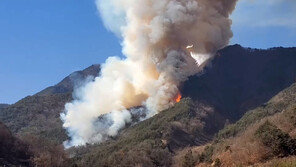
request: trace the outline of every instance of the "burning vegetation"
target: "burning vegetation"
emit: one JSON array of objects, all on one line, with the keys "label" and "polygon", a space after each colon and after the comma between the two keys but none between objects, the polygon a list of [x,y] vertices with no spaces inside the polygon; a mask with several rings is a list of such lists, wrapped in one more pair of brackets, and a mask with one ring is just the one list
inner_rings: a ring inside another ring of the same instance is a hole
[{"label": "burning vegetation", "polygon": [[182,97],[181,93],[178,93],[174,100],[176,103],[179,103]]}]

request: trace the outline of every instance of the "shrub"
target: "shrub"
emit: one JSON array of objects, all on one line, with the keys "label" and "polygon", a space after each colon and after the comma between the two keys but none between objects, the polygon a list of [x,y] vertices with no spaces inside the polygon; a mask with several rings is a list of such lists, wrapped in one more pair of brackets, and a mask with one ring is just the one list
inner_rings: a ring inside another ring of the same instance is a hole
[{"label": "shrub", "polygon": [[219,158],[216,158],[213,165],[215,167],[220,167],[221,166],[221,162]]},{"label": "shrub", "polygon": [[199,163],[204,162],[212,162],[212,158],[214,151],[214,146],[212,145],[208,146],[206,146],[204,150],[200,156],[198,157],[198,161]]},{"label": "shrub", "polygon": [[265,123],[258,128],[255,134],[265,146],[269,147],[272,151],[275,156],[279,156],[281,157],[289,155],[295,155],[296,153],[296,140],[291,138],[287,133],[285,133],[272,124],[268,121],[265,122]]},{"label": "shrub", "polygon": [[285,116],[289,118],[294,127],[296,127],[296,107],[292,108],[294,109],[288,110],[289,111],[285,112]]},{"label": "shrub", "polygon": [[289,158],[284,158],[272,160],[269,164],[269,166],[278,167],[295,167],[296,165],[296,158],[294,157],[287,157]]},{"label": "shrub", "polygon": [[192,152],[190,149],[185,155],[182,161],[182,167],[194,167],[196,162],[193,157]]}]

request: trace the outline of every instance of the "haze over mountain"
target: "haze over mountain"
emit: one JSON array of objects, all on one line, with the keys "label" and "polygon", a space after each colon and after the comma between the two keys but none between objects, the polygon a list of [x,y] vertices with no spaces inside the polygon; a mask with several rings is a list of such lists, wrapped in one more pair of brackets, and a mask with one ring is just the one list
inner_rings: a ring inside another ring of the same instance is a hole
[{"label": "haze over mountain", "polygon": [[74,72],[65,78],[60,82],[54,86],[49,87],[36,94],[39,95],[45,95],[62,93],[66,93],[73,92],[75,86],[76,87],[80,87],[84,83],[86,79],[92,79],[97,76],[99,75],[100,69],[100,65],[93,65],[81,71],[78,71]]},{"label": "haze over mountain", "polygon": [[[73,157],[70,162],[82,166],[96,166],[100,165],[111,166],[115,164],[122,166],[132,164],[139,164],[151,166],[171,166],[174,162],[175,156],[179,155],[179,151],[187,147],[193,147],[203,145],[212,140],[217,132],[227,124],[236,122],[248,111],[252,109],[254,114],[262,112],[260,107],[267,108],[269,114],[263,114],[258,120],[279,112],[294,105],[293,99],[295,92],[294,86],[290,87],[296,80],[296,48],[272,48],[267,50],[244,48],[239,45],[233,45],[220,50],[215,57],[202,72],[189,78],[183,85],[181,91],[183,99],[173,107],[147,120],[134,125],[130,123],[125,130],[120,131],[119,137],[111,138],[104,143],[75,149],[70,152]],[[68,138],[60,120],[60,114],[64,109],[64,104],[72,99],[73,88],[82,84],[84,80],[92,78],[99,75],[100,65],[94,65],[82,71],[74,72],[56,85],[45,89],[35,95],[27,97],[14,104],[0,108],[0,121],[6,124],[13,134],[23,139],[30,135],[36,136],[42,140],[48,140],[59,146]],[[271,99],[284,99],[280,111],[274,107],[274,101],[267,102]],[[284,93],[286,97],[274,96],[286,88],[289,94]],[[219,132],[220,136],[227,136],[234,132]],[[242,131],[234,129],[235,133]]]}]

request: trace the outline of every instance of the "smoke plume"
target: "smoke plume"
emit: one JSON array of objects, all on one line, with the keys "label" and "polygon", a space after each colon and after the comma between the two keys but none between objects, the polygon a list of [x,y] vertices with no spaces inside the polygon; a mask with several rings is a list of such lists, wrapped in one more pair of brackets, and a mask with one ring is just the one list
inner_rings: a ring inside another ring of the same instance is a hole
[{"label": "smoke plume", "polygon": [[169,107],[175,103],[174,99],[178,94],[178,86],[190,76],[196,73],[200,65],[213,55],[219,49],[227,45],[232,36],[231,23],[229,16],[234,9],[237,0],[122,0],[97,0],[97,5],[105,25],[108,29],[118,35],[122,40],[123,53],[127,58],[109,57],[102,67],[100,76],[75,91],[75,98],[72,102],[65,105],[65,112],[61,115],[64,125],[72,139],[66,143],[67,146],[80,145],[87,143],[93,143],[102,141],[111,136],[116,136],[119,130],[131,121],[131,111],[128,109],[139,106],[144,106],[147,112],[146,119]]}]

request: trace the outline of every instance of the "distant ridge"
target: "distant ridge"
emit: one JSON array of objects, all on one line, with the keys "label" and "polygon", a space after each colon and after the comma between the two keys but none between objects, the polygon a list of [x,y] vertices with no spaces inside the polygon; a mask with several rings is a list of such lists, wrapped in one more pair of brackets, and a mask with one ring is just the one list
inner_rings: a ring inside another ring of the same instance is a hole
[{"label": "distant ridge", "polygon": [[39,95],[45,95],[61,93],[65,93],[72,92],[74,87],[77,86],[81,85],[83,81],[89,77],[89,76],[94,77],[98,76],[100,71],[101,67],[99,64],[95,64],[81,71],[78,71],[74,72],[62,80],[62,81],[55,85],[47,88],[36,94]]},{"label": "distant ridge", "polygon": [[1,104],[0,102],[0,109],[5,108],[9,106],[9,104]]}]

